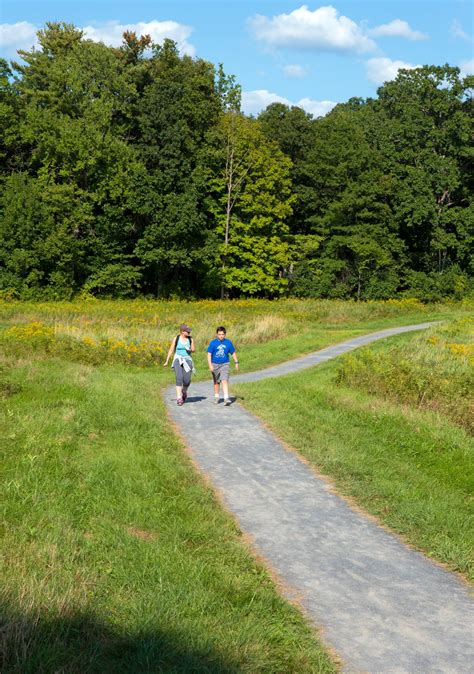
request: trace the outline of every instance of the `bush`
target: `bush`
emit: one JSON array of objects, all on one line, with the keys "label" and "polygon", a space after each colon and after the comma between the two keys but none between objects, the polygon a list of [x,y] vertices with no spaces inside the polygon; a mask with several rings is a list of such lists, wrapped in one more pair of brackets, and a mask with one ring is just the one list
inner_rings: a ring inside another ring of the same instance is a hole
[{"label": "bush", "polygon": [[443,273],[410,271],[406,274],[405,279],[406,290],[401,295],[408,297],[415,297],[427,302],[437,301],[448,298],[456,300],[460,300],[471,295],[474,291],[474,282],[466,273],[462,272],[458,266],[456,264]]},{"label": "bush", "polygon": [[140,286],[142,278],[142,274],[140,270],[130,265],[119,263],[107,265],[102,269],[89,277],[83,287],[83,292],[107,298],[123,298],[132,297],[136,295]]}]

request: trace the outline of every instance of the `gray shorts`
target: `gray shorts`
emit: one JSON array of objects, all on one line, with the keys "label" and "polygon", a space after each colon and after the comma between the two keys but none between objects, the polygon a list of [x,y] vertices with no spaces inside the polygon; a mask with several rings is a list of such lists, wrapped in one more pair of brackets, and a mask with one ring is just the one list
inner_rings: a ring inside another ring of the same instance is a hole
[{"label": "gray shorts", "polygon": [[216,385],[222,381],[229,381],[230,364],[228,362],[220,364],[212,363],[212,367],[213,369],[212,373],[214,382]]}]

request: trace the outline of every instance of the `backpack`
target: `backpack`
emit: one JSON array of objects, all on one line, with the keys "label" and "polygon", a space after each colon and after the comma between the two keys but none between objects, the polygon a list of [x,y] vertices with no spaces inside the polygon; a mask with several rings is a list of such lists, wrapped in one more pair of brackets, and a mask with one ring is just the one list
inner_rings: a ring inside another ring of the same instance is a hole
[{"label": "backpack", "polygon": [[[187,338],[189,342],[189,348],[185,350],[189,353],[187,354],[191,354],[191,351],[192,339],[189,335]],[[179,337],[180,339],[180,334],[178,334],[175,339],[175,343],[174,352],[176,353],[178,343]]]}]

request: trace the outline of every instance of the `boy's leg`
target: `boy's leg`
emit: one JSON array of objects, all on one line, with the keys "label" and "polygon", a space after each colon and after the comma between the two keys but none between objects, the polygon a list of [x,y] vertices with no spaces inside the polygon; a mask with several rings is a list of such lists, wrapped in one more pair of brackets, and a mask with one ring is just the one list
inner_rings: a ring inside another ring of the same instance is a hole
[{"label": "boy's leg", "polygon": [[213,371],[212,373],[214,385],[214,402],[216,405],[219,401],[219,397],[220,383],[218,375]]},{"label": "boy's leg", "polygon": [[229,387],[228,382],[227,380],[223,380],[222,383],[223,392],[224,396],[224,399],[228,399],[229,397]]},{"label": "boy's leg", "polygon": [[229,390],[229,379],[230,365],[226,364],[222,369],[222,385],[224,396],[224,405],[230,405]]}]

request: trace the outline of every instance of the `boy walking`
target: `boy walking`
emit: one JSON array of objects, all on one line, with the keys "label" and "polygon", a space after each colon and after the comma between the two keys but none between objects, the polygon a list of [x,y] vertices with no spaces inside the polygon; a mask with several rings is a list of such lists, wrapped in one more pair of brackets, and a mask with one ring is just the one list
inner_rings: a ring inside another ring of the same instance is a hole
[{"label": "boy walking", "polygon": [[230,355],[232,355],[237,371],[239,367],[237,355],[234,346],[230,340],[226,338],[226,330],[224,326],[219,326],[216,331],[217,337],[211,341],[207,349],[208,365],[213,377],[214,387],[214,403],[219,404],[219,392],[221,382],[224,395],[224,405],[230,405],[229,390],[228,386],[230,366]]}]

